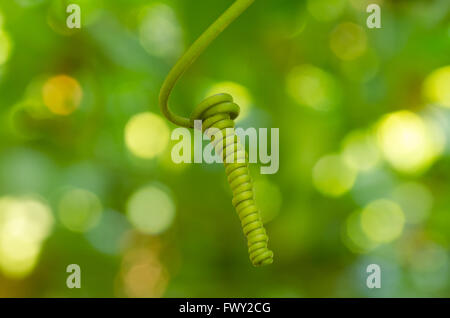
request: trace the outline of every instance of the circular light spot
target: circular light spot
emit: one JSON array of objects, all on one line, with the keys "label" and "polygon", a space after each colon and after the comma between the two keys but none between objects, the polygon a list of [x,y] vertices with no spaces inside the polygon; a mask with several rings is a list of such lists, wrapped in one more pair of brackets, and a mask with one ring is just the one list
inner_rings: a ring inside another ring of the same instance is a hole
[{"label": "circular light spot", "polygon": [[141,24],[139,30],[139,35],[140,43],[149,54],[160,57],[173,58],[178,56],[183,51],[183,42],[182,29],[172,8],[167,5],[161,3],[157,3],[144,8],[141,13]]},{"label": "circular light spot", "polygon": [[80,105],[82,98],[82,90],[77,80],[67,75],[58,75],[47,80],[43,87],[43,97],[44,103],[52,113],[59,115],[68,115],[74,112]]},{"label": "circular light spot", "polygon": [[416,173],[421,172],[434,162],[442,153],[445,143],[445,137],[442,131],[436,125],[431,122],[427,122],[417,115],[408,111],[399,111],[385,116],[380,122],[378,126],[378,143],[386,160],[397,170],[406,173]]},{"label": "circular light spot", "polygon": [[145,159],[151,159],[160,154],[164,151],[168,144],[170,135],[169,129],[165,121],[159,116],[149,112],[141,113],[134,116],[129,120],[125,128],[125,141],[128,148],[135,156]]},{"label": "circular light spot", "polygon": [[388,243],[399,237],[402,233],[405,220],[404,213],[399,205],[391,201],[383,199],[379,199],[368,204],[362,212],[361,219],[361,226],[367,236],[375,243]]},{"label": "circular light spot", "polygon": [[169,280],[169,276],[167,271],[153,251],[148,249],[141,248],[137,248],[130,251],[125,255],[121,270],[121,277],[124,294],[128,297],[161,297],[166,289]]},{"label": "circular light spot", "polygon": [[369,170],[376,166],[380,159],[380,155],[377,147],[375,138],[371,135],[363,131],[355,131],[346,136],[343,142],[343,151],[342,155],[347,164],[356,170],[365,171]]},{"label": "circular light spot", "polygon": [[416,224],[423,222],[428,216],[430,212],[432,205],[433,198],[431,192],[423,185],[419,183],[414,182],[410,182],[401,185],[396,188],[393,192],[392,198],[401,206],[405,214],[406,222]]},{"label": "circular light spot", "polygon": [[265,179],[257,179],[254,183],[254,192],[255,202],[257,202],[257,205],[260,210],[261,216],[264,224],[274,219],[279,213],[281,208],[282,202],[282,196],[281,192],[279,188],[276,184],[272,183]]},{"label": "circular light spot", "polygon": [[102,210],[102,206],[100,201],[96,195],[86,190],[74,188],[65,192],[61,198],[58,205],[58,214],[61,222],[65,227],[74,232],[84,232],[92,228],[97,225],[101,217]]},{"label": "circular light spot", "polygon": [[127,205],[127,216],[131,224],[142,233],[156,235],[161,233],[168,229],[172,223],[175,215],[175,205],[170,195],[158,187],[151,185],[140,189],[129,198]]},{"label": "circular light spot", "polygon": [[38,242],[24,240],[17,237],[2,235],[0,242],[0,256],[1,258],[0,265],[3,272],[6,276],[17,279],[22,278],[30,274],[36,265],[41,248],[41,246]]},{"label": "circular light spot", "polygon": [[248,90],[243,86],[237,83],[233,82],[221,82],[212,86],[208,91],[205,97],[209,97],[209,96],[217,94],[226,93],[230,94],[233,98],[235,103],[240,106],[240,113],[237,120],[241,120],[247,116],[251,106],[252,102],[252,98]]},{"label": "circular light spot", "polygon": [[336,56],[341,59],[345,61],[353,60],[363,55],[367,48],[367,38],[365,33],[362,27],[353,23],[347,22],[338,25],[331,33],[330,41],[330,45],[331,49]]},{"label": "circular light spot", "polygon": [[427,100],[432,103],[436,103],[446,107],[450,107],[450,65],[438,69],[431,73],[426,79],[424,83],[423,90],[424,95]]},{"label": "circular light spot", "polygon": [[339,155],[327,155],[319,160],[315,165],[313,169],[313,181],[316,188],[326,196],[337,197],[342,195],[349,191],[353,186],[355,182],[357,174],[355,170],[350,167]]},{"label": "circular light spot", "polygon": [[5,63],[6,63],[9,58],[11,52],[12,46],[12,44],[9,35],[4,31],[0,28],[0,66]]},{"label": "circular light spot", "polygon": [[103,253],[113,255],[117,254],[123,250],[125,243],[126,234],[130,228],[129,224],[125,216],[117,211],[108,210],[103,212],[99,224],[86,233],[86,235],[90,243],[97,249]]},{"label": "circular light spot", "polygon": [[329,110],[335,107],[339,102],[341,98],[337,84],[332,75],[312,65],[302,65],[293,69],[287,76],[287,91],[299,104],[319,110]]},{"label": "circular light spot", "polygon": [[349,215],[344,225],[344,242],[351,251],[355,253],[366,253],[375,248],[378,244],[370,240],[364,232],[361,227],[361,211],[356,211]]},{"label": "circular light spot", "polygon": [[38,199],[29,198],[4,197],[0,199],[0,268],[6,276],[14,278],[21,278],[29,274],[35,267],[40,251],[42,242],[50,235],[54,220],[50,208],[43,202]]},{"label": "circular light spot", "polygon": [[307,5],[308,10],[313,17],[318,20],[324,22],[332,21],[338,18],[343,12],[345,8],[346,4],[346,0],[308,0]]}]

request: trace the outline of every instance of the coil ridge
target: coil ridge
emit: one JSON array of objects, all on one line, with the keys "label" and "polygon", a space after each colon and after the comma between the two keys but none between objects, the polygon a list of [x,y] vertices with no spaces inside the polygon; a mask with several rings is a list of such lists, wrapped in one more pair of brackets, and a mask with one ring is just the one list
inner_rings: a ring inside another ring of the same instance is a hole
[{"label": "coil ridge", "polygon": [[215,149],[217,155],[222,157],[228,181],[233,194],[232,203],[240,219],[243,232],[247,239],[249,256],[251,261],[254,266],[270,265],[273,261],[273,252],[268,249],[268,237],[259,212],[254,199],[253,185],[248,166],[247,154],[234,130],[235,125],[234,120],[239,114],[240,109],[238,105],[234,103],[231,95],[227,94],[217,94],[206,99],[195,108],[190,118],[192,126],[195,120],[202,120],[202,129],[207,135],[211,137],[211,142]]}]

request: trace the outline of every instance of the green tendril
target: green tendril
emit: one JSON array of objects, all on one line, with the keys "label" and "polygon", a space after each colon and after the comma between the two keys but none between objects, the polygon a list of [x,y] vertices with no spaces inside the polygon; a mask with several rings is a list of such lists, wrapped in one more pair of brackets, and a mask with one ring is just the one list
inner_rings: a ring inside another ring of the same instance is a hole
[{"label": "green tendril", "polygon": [[160,92],[159,101],[160,109],[167,119],[177,125],[189,128],[193,128],[189,118],[183,117],[175,114],[168,108],[168,101],[171,93],[176,83],[184,73],[195,61],[203,52],[218,36],[223,31],[249,7],[255,0],[236,0],[230,8],[225,11],[201,36],[196,40],[170,71],[164,82]]},{"label": "green tendril", "polygon": [[211,136],[212,143],[218,155],[222,156],[227,176],[228,182],[233,193],[233,198],[232,202],[240,219],[244,234],[247,238],[249,256],[254,267],[273,263],[273,252],[267,248],[268,237],[254,200],[253,186],[249,171],[246,153],[241,144],[239,139],[234,130],[235,125],[234,120],[239,114],[240,108],[233,101],[232,95],[224,94],[217,94],[206,99],[195,108],[190,118],[183,117],[175,114],[168,108],[168,99],[177,81],[217,36],[248,8],[255,0],[236,0],[233,5],[212,24],[192,45],[171,70],[162,86],[159,99],[160,108],[165,117],[176,125],[193,129],[195,120],[202,120],[202,127],[203,131],[214,128],[222,133],[218,135]]}]

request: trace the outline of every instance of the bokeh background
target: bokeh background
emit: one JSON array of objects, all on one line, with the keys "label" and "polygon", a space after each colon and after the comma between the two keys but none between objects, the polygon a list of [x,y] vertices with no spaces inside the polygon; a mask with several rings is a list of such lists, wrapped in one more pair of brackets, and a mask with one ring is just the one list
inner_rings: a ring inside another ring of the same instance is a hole
[{"label": "bokeh background", "polygon": [[[450,296],[450,6],[449,0],[420,1],[310,0],[258,1],[205,52],[179,83],[170,102],[176,112],[187,116],[196,104],[211,93],[231,92],[242,108],[238,127],[280,127],[280,171],[274,175],[260,175],[258,165],[253,166],[256,194],[275,255],[274,265],[255,269],[248,260],[246,245],[231,199],[222,165],[174,164],[171,160],[171,130],[176,128],[161,116],[157,105],[159,88],[171,67],[188,46],[233,1],[229,0],[94,0],[0,0],[0,297],[409,297]],[[67,4],[74,3],[81,5],[82,29],[70,31],[65,25]],[[366,287],[366,267],[374,262],[382,268],[382,289],[371,290]],[[371,2],[382,6],[382,29],[368,29],[366,7]],[[66,288],[66,266],[80,264],[82,289]]]}]

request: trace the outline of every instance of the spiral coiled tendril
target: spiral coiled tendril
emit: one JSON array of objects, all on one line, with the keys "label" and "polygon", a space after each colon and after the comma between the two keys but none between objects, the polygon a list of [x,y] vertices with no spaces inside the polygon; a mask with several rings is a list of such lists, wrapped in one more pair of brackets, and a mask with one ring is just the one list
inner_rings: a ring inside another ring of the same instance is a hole
[{"label": "spiral coiled tendril", "polygon": [[[234,103],[232,97],[227,94],[219,94],[208,98],[197,107],[189,118],[175,114],[168,106],[169,97],[176,83],[179,79],[209,45],[223,31],[256,0],[237,0],[194,42],[171,70],[164,82],[159,95],[159,103],[161,111],[165,117],[175,124],[183,127],[194,128],[194,121],[198,119],[202,120],[202,130],[214,129],[223,132],[219,134],[211,133],[211,139],[217,154],[222,156],[230,186],[233,192],[233,204],[240,218],[244,233],[247,238],[250,258],[254,266],[264,265],[273,263],[273,253],[267,247],[268,238],[259,213],[254,201],[252,185],[245,152],[234,130],[234,120],[239,114],[239,106]],[[234,161],[230,162],[231,157]]]},{"label": "spiral coiled tendril", "polygon": [[251,261],[254,266],[259,266],[273,263],[273,252],[267,248],[268,238],[257,207],[254,200],[253,186],[248,167],[246,152],[234,130],[235,125],[234,120],[239,114],[240,109],[238,105],[233,102],[232,96],[225,94],[219,94],[210,97],[203,101],[193,112],[191,116],[191,121],[198,120],[202,120],[202,130],[211,137],[211,141],[217,153],[223,160],[229,184],[233,193],[232,203],[241,221],[243,231],[247,238],[249,255]]}]

